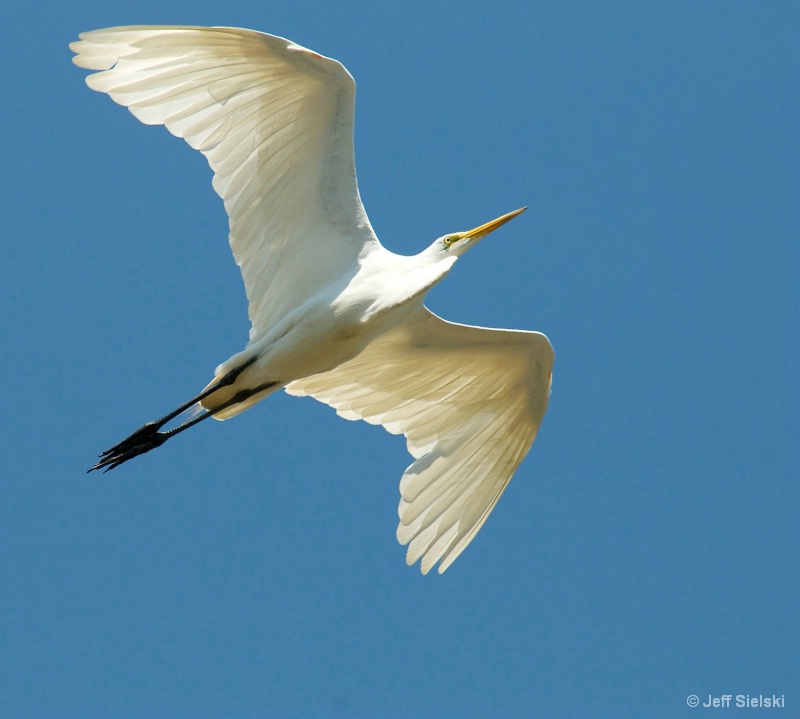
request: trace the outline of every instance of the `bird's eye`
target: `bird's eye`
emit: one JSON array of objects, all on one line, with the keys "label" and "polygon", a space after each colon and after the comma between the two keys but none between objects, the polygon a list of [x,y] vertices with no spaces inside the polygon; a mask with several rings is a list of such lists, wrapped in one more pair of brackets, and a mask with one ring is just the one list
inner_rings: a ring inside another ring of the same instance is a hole
[{"label": "bird's eye", "polygon": [[444,237],[443,242],[446,247],[451,245],[453,242],[455,238],[452,236],[448,236]]}]

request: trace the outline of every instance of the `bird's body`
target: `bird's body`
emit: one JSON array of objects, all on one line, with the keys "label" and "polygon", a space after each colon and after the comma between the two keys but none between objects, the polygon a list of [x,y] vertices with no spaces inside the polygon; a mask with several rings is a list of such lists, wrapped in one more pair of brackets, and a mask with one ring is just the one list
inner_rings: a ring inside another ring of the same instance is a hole
[{"label": "bird's body", "polygon": [[218,414],[220,419],[232,416],[281,387],[294,381],[334,369],[357,355],[374,340],[396,326],[424,311],[422,302],[426,291],[445,276],[456,260],[452,256],[420,267],[415,257],[394,255],[382,249],[365,256],[357,273],[350,277],[339,278],[323,287],[303,304],[263,334],[252,336],[247,348],[218,367],[215,380],[251,358],[256,359],[237,379],[235,383],[203,401],[203,406],[210,410],[237,392],[269,382],[279,383],[258,396]]},{"label": "bird's body", "polygon": [[[532,444],[548,403],[554,353],[545,335],[533,332],[487,329],[447,323],[423,306],[424,294],[448,273],[460,256],[479,239],[522,212],[518,210],[472,230],[442,236],[416,257],[399,256],[384,249],[375,235],[359,198],[353,155],[354,82],[342,65],[282,38],[236,28],[136,26],[92,31],[72,45],[77,65],[100,72],[86,78],[91,88],[105,92],[147,124],[162,124],[207,157],[214,173],[213,183],[229,214],[231,247],[245,283],[252,327],[247,347],[219,366],[211,383],[199,395],[156,422],[149,423],[103,454],[94,469],[109,469],[150,450],[207,417],[226,420],[283,387],[291,394],[312,396],[333,406],[341,416],[383,425],[390,432],[404,434],[414,460],[401,481],[399,541],[408,545],[408,564],[420,559],[425,573],[439,560],[442,573],[474,537]],[[201,413],[173,430],[160,431],[167,423],[194,405]]]}]

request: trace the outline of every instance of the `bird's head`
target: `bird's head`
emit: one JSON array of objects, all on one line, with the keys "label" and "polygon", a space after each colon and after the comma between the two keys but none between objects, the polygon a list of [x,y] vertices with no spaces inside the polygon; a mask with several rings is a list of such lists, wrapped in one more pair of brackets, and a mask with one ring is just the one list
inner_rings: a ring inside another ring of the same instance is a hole
[{"label": "bird's head", "polygon": [[522,207],[468,231],[452,233],[442,236],[435,241],[432,248],[437,254],[453,255],[457,257],[461,255],[478,242],[482,238],[523,212],[527,207]]}]

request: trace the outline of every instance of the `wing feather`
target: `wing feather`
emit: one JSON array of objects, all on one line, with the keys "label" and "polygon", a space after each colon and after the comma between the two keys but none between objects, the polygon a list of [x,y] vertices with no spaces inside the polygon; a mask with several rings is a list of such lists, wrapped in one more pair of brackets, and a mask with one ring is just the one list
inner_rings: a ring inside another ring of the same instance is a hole
[{"label": "wing feather", "polygon": [[[332,279],[354,274],[364,253],[380,248],[358,194],[353,153],[353,120],[355,85],[347,70],[334,59],[322,57],[285,39],[241,28],[206,28],[186,26],[131,26],[87,32],[72,47],[78,67],[99,71],[87,77],[87,84],[130,110],[144,124],[161,124],[206,156],[214,173],[213,187],[223,200],[229,217],[231,247],[245,283],[252,326],[251,338],[261,335]],[[289,284],[280,276],[293,278]]]},{"label": "wing feather", "polygon": [[473,538],[490,513],[533,442],[547,407],[554,356],[548,339],[541,333],[488,329],[448,323],[422,307],[411,318],[370,344],[360,355],[331,371],[293,382],[285,388],[289,394],[311,396],[335,408],[342,417],[383,425],[390,432],[405,435],[414,462],[407,468],[400,482],[398,541],[408,545],[407,561],[410,565],[421,559],[421,571],[426,574],[438,561],[440,573],[446,570]]}]

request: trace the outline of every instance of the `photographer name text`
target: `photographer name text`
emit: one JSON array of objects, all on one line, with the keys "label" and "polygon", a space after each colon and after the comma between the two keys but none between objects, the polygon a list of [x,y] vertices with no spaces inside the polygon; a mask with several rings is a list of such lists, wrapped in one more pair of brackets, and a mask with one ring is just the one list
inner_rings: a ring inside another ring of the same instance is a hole
[{"label": "photographer name text", "polygon": [[785,708],[785,695],[774,695],[725,694],[717,696],[709,695],[706,700],[702,700],[696,695],[691,695],[687,698],[687,702],[690,707],[694,707],[701,706],[705,708]]}]

